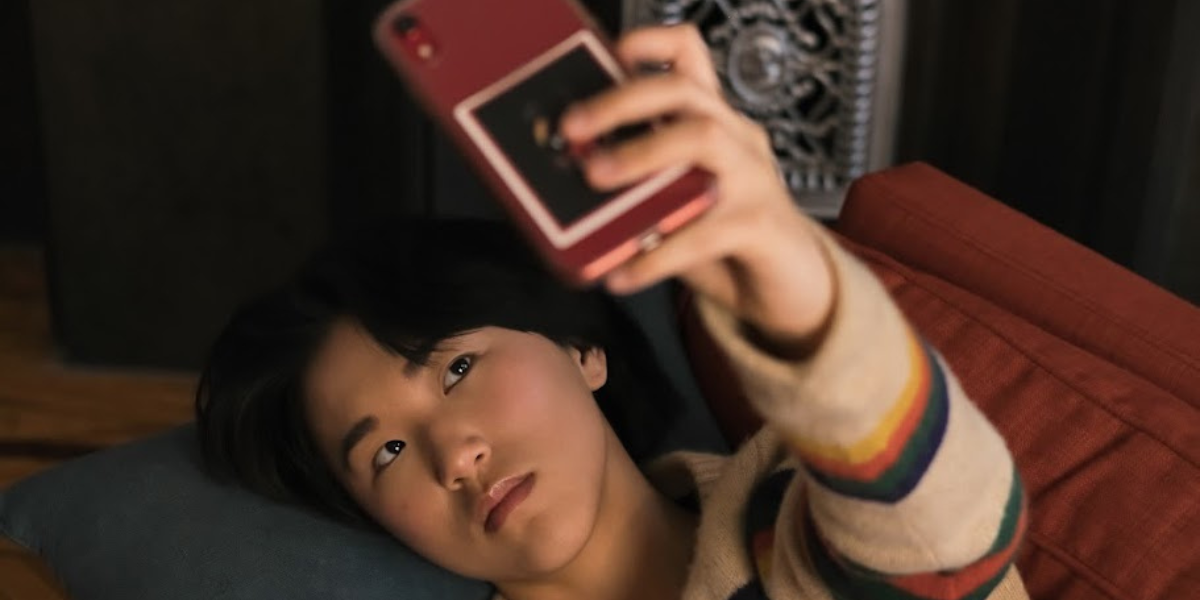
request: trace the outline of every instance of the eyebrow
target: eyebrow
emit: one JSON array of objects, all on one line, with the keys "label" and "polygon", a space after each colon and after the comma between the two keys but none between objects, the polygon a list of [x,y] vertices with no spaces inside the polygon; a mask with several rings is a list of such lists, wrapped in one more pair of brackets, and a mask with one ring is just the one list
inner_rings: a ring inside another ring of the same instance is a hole
[{"label": "eyebrow", "polygon": [[413,379],[425,365],[412,360],[406,360],[402,370],[403,374],[406,379]]},{"label": "eyebrow", "polygon": [[367,416],[355,423],[342,439],[340,446],[343,466],[344,470],[351,471],[350,460],[350,455],[355,446],[359,444],[364,438],[378,427],[379,423],[378,419],[373,416]]}]

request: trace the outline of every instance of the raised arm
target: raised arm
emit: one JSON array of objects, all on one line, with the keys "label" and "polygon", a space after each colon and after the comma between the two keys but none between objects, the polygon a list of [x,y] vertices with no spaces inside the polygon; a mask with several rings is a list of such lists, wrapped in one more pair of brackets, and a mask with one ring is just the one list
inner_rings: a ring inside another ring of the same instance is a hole
[{"label": "raised arm", "polygon": [[611,292],[624,293],[676,276],[695,291],[706,325],[732,357],[753,403],[804,465],[805,491],[783,514],[792,524],[789,541],[800,546],[790,567],[800,569],[809,560],[829,587],[849,598],[985,598],[1006,575],[1024,524],[1023,493],[1012,460],[1001,438],[967,398],[939,356],[914,333],[875,278],[794,206],[776,171],[770,142],[761,128],[725,104],[703,42],[694,27],[640,29],[620,40],[618,55],[629,67],[646,62],[672,64],[669,73],[631,82],[573,108],[563,119],[562,130],[570,140],[583,143],[619,126],[654,119],[666,124],[652,133],[588,158],[583,170],[596,188],[619,188],[670,166],[689,163],[709,170],[716,178],[717,205],[701,218],[669,237],[660,247],[614,272],[606,282]]},{"label": "raised arm", "polygon": [[766,351],[745,335],[737,319],[727,309],[701,298],[699,310],[711,334],[730,356],[751,402],[804,465],[806,485],[795,506],[785,506],[781,517],[791,522],[793,556],[808,555],[823,581],[845,598],[986,598],[1006,577],[1024,529],[1024,496],[1019,477],[1003,440],[966,396],[944,361],[911,330],[872,273],[823,235],[838,283],[838,299],[820,345],[805,360],[785,360]]}]

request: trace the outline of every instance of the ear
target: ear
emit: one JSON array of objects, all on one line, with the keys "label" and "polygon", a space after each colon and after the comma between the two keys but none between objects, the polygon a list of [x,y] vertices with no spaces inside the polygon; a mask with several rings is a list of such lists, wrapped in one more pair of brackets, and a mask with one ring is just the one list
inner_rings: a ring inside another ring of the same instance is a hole
[{"label": "ear", "polygon": [[598,346],[581,350],[572,346],[569,351],[589,388],[593,391],[600,389],[607,382],[607,359],[605,351]]}]

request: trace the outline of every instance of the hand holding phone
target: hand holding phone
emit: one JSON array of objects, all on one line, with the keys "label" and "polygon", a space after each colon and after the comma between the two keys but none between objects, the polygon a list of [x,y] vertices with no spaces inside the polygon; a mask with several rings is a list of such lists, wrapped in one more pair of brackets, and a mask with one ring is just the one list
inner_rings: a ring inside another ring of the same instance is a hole
[{"label": "hand holding phone", "polygon": [[832,242],[820,233],[821,227],[796,207],[779,173],[767,131],[726,103],[704,40],[693,26],[643,28],[624,35],[615,50],[623,64],[670,63],[672,72],[658,77],[635,79],[574,105],[560,126],[568,142],[589,140],[627,124],[660,118],[664,123],[651,134],[633,139],[583,159],[582,166],[589,183],[600,190],[619,188],[673,164],[690,163],[712,174],[718,201],[700,218],[668,238],[653,251],[632,258],[604,278],[610,292],[627,294],[668,278],[677,278],[698,295],[726,308],[773,352],[798,359],[817,345],[830,317],[837,286],[830,261]]},{"label": "hand holding phone", "polygon": [[589,184],[579,166],[591,153],[644,134],[653,124],[631,122],[585,141],[568,144],[558,127],[566,107],[611,89],[627,77],[596,24],[574,0],[405,0],[385,10],[374,31],[377,44],[424,105],[484,177],[512,217],[552,267],[569,282],[591,283],[708,209],[712,202],[710,174],[685,163],[668,165],[638,181],[602,191]]}]

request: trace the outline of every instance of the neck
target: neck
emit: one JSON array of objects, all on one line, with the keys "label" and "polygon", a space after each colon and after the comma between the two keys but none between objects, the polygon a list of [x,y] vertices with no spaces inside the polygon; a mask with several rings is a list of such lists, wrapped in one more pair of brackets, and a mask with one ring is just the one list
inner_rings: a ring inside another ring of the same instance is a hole
[{"label": "neck", "polygon": [[630,598],[679,598],[687,578],[695,539],[696,516],[680,507],[653,488],[610,432],[610,446],[618,449],[610,454],[600,513],[590,538],[578,555],[564,567],[536,581],[497,583],[501,595],[508,600],[623,600]]}]

